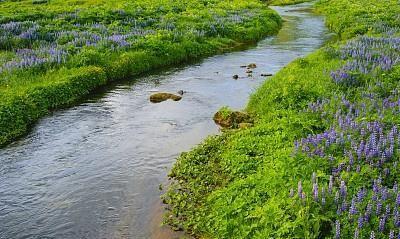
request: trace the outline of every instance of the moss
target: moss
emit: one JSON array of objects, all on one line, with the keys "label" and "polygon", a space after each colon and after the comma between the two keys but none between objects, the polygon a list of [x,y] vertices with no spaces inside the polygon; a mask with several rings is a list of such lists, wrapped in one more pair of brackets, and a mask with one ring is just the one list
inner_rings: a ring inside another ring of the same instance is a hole
[{"label": "moss", "polygon": [[233,111],[226,107],[224,107],[215,113],[213,118],[214,122],[223,128],[232,129],[240,128],[240,124],[243,127],[247,126],[253,122],[251,116],[246,113],[237,111]]}]

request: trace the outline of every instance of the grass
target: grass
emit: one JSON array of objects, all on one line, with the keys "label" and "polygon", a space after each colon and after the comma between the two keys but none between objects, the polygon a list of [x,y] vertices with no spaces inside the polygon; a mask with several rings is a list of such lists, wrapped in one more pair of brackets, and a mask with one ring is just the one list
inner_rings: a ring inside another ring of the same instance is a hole
[{"label": "grass", "polygon": [[306,57],[294,61],[265,83],[252,95],[246,110],[257,118],[253,128],[242,130],[234,130],[209,138],[191,151],[181,154],[171,172],[172,184],[164,196],[168,211],[165,223],[200,238],[391,238],[398,235],[400,196],[398,189],[399,173],[398,160],[400,143],[398,138],[399,114],[398,108],[400,71],[398,42],[400,34],[398,16],[400,9],[397,1],[368,0],[361,2],[346,0],[321,0],[316,8],[327,17],[327,26],[340,36],[339,40],[326,46]]},{"label": "grass", "polygon": [[135,76],[161,67],[179,64],[191,60],[227,51],[277,32],[281,24],[281,18],[265,4],[256,0],[244,1],[200,1],[196,0],[174,1],[143,0],[133,1],[118,0],[106,1],[102,0],[66,1],[57,0],[43,1],[22,0],[17,2],[7,0],[0,3],[0,145],[3,145],[25,134],[36,121],[51,110],[71,105],[98,87],[109,82]]}]

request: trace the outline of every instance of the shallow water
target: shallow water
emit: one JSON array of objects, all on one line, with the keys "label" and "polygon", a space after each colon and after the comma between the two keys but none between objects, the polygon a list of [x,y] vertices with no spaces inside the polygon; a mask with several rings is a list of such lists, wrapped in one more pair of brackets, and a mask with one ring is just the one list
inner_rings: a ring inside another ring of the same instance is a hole
[{"label": "shallow water", "polygon": [[[321,18],[306,11],[308,4],[275,8],[286,20],[279,34],[261,41],[257,46],[247,50],[208,58],[197,64],[173,69],[168,71],[123,82],[93,96],[88,100],[75,107],[58,111],[40,121],[28,136],[0,150],[0,238],[170,238],[176,236],[164,228],[160,228],[159,184],[164,183],[169,169],[180,152],[189,150],[209,135],[219,133],[212,120],[213,113],[225,105],[238,109],[245,107],[250,93],[266,79],[260,73],[274,73],[294,59],[305,55],[320,47],[329,36]],[[188,91],[179,102],[168,101],[157,104],[150,103],[148,99],[153,90],[172,92],[183,90]],[[258,64],[252,77],[248,77],[241,65]],[[231,79],[234,74],[241,76],[238,80]]]}]

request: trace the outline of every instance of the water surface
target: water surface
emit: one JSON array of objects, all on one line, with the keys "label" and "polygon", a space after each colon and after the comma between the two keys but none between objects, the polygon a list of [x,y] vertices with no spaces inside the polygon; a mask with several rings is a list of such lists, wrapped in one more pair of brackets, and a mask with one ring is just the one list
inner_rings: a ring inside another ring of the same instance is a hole
[{"label": "water surface", "polygon": [[[275,8],[286,20],[279,34],[261,41],[257,46],[245,51],[230,53],[208,58],[197,64],[173,69],[162,73],[138,78],[120,83],[73,108],[57,111],[40,121],[28,136],[0,150],[0,238],[168,238],[158,226],[160,211],[158,207],[160,193],[158,186],[166,181],[168,170],[180,152],[189,150],[209,135],[219,133],[212,120],[212,114],[225,104],[237,110],[245,106],[249,96],[265,79],[260,73],[275,73],[295,58],[306,55],[321,46],[328,36],[322,18],[304,10],[309,5],[303,5]],[[169,101],[153,105],[148,99],[150,94],[156,90],[169,92],[188,91],[180,102]],[[248,77],[241,65],[258,64],[252,77]],[[233,80],[233,74],[238,74],[241,78]]]}]

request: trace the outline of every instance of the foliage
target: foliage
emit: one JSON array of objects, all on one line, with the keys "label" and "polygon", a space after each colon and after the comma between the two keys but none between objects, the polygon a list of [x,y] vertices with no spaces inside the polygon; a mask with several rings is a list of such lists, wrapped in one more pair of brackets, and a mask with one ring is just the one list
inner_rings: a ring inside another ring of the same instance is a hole
[{"label": "foliage", "polygon": [[210,238],[394,238],[398,236],[400,223],[400,196],[397,183],[399,179],[399,126],[400,72],[399,43],[400,37],[399,22],[393,19],[400,11],[395,0],[386,1],[370,0],[363,1],[339,0],[323,0],[317,6],[327,17],[327,24],[347,41],[332,43],[304,58],[296,60],[262,85],[251,97],[247,110],[257,117],[255,126],[249,129],[226,133],[209,139],[189,153],[185,153],[179,158],[170,175],[174,180],[170,189],[164,197],[170,210],[167,222],[199,237]]}]

